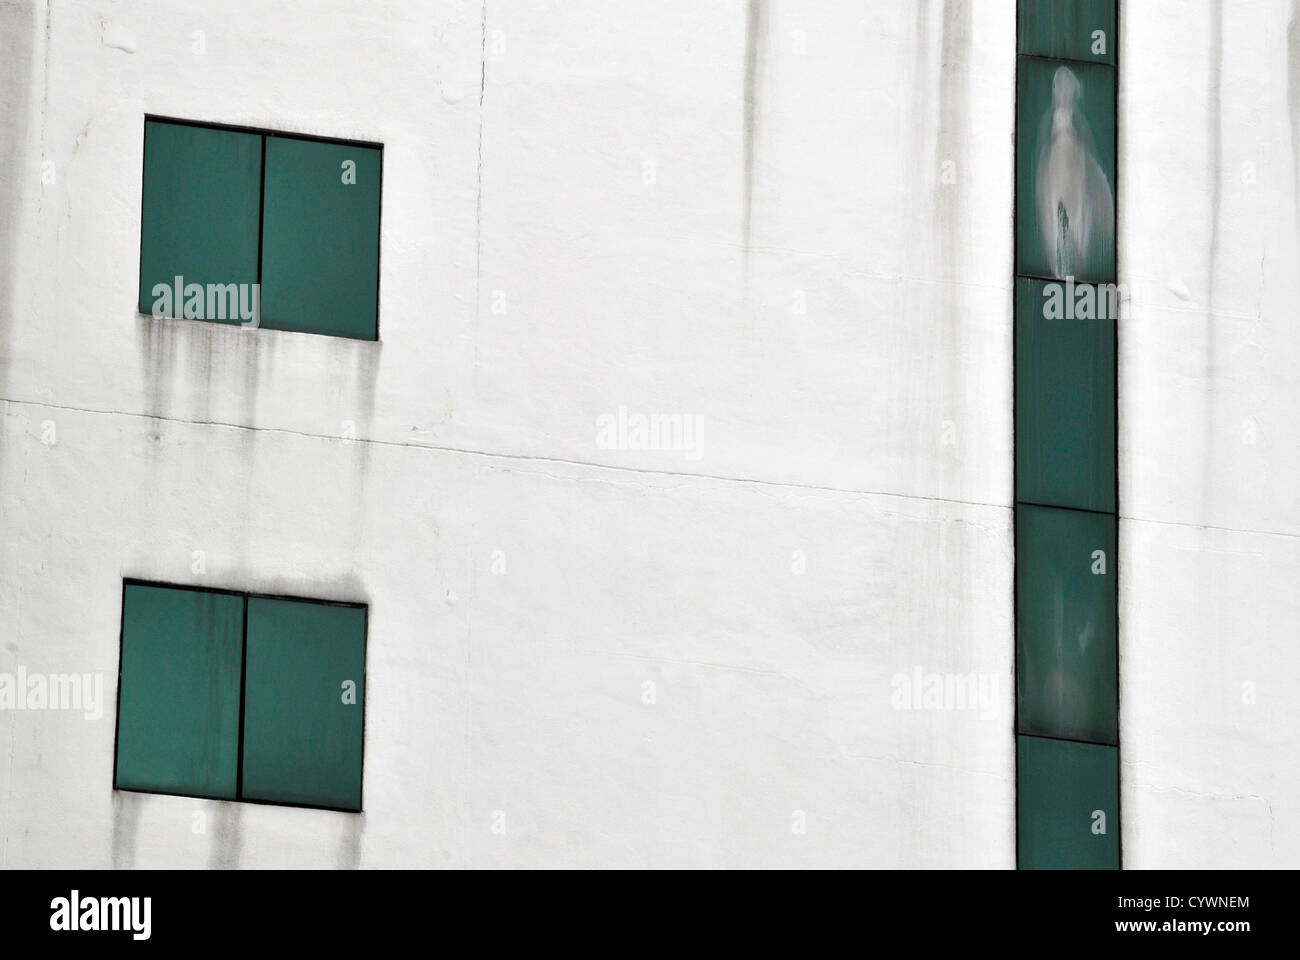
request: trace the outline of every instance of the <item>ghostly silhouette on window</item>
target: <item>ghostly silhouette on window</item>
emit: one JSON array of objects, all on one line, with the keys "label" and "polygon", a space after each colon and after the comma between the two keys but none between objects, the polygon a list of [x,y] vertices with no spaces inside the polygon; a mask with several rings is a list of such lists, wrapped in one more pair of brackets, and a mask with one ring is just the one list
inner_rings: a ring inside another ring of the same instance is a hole
[{"label": "ghostly silhouette on window", "polygon": [[1052,81],[1052,106],[1044,113],[1039,126],[1039,151],[1036,188],[1039,220],[1046,255],[1056,278],[1100,279],[1109,271],[1114,232],[1114,204],[1111,186],[1098,159],[1096,147],[1088,122],[1080,106],[1082,83],[1067,66],[1056,69]]}]

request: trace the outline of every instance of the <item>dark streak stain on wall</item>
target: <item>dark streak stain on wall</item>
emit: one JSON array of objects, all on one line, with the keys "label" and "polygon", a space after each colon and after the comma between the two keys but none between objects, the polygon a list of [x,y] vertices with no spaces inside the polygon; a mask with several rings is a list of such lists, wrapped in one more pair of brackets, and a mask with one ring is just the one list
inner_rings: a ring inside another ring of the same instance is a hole
[{"label": "dark streak stain on wall", "polygon": [[759,100],[761,95],[762,67],[762,56],[766,43],[766,26],[764,14],[764,0],[749,0],[747,7],[743,92],[743,162],[744,166],[742,248],[747,271],[749,249],[751,238]]},{"label": "dark streak stain on wall", "polygon": [[0,169],[11,172],[5,179],[6,189],[0,192],[0,397],[8,397],[11,329],[18,312],[16,297],[17,252],[21,241],[18,211],[28,186],[24,175],[13,175],[13,171],[29,171],[31,165],[23,154],[24,146],[28,143],[27,120],[33,50],[36,28],[34,4],[5,4],[0,7],[0,125],[11,134],[0,139]]}]

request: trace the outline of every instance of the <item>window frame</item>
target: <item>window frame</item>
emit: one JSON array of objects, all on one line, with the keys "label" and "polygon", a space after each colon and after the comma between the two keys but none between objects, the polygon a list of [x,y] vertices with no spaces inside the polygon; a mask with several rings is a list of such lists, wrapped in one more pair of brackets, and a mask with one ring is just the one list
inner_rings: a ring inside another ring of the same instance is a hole
[{"label": "window frame", "polygon": [[[366,702],[369,690],[368,663],[370,608],[368,603],[275,594],[129,577],[123,577],[121,588],[116,702],[114,720],[112,791],[145,795],[179,797],[229,803],[244,803],[300,809],[321,810],[353,814],[364,813],[366,726]],[[122,675],[125,647],[125,621],[127,586],[139,586],[240,597],[243,601],[243,625],[241,635],[241,661],[237,753],[236,788],[234,797],[209,796],[195,793],[138,789],[118,786],[118,767],[121,727]],[[247,675],[247,614],[249,599],[263,599],[358,609],[363,612],[364,622],[362,633],[362,674],[360,778],[359,800],[356,808],[243,797],[244,722]]]},{"label": "window frame", "polygon": [[[171,321],[183,320],[190,323],[213,323],[217,321],[179,317],[156,318],[139,309],[141,274],[144,256],[144,239],[143,230],[146,188],[145,177],[147,170],[145,139],[147,124],[152,122],[261,136],[262,163],[260,173],[259,216],[257,243],[257,282],[260,289],[262,283],[263,237],[265,213],[266,143],[268,138],[292,139],[309,142],[377,150],[379,166],[379,182],[377,186],[378,210],[376,225],[376,261],[375,332],[373,338],[312,331],[277,331],[283,333],[297,333],[365,343],[381,343],[380,318],[381,313],[383,180],[385,147],[383,143],[350,138],[324,136],[263,127],[197,120],[144,112],[140,130],[141,163],[139,220],[137,224],[139,238],[136,277],[136,315],[152,320],[161,319]],[[258,330],[264,329],[259,322]]]}]

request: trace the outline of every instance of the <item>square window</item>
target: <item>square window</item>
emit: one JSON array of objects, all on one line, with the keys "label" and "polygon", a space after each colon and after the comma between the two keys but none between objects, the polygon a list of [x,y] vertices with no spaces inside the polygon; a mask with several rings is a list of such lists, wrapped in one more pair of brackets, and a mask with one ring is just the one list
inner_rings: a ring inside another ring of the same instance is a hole
[{"label": "square window", "polygon": [[356,810],[360,808],[366,612],[361,608],[321,603],[251,597],[248,601],[247,658],[243,768],[243,789],[245,798]]},{"label": "square window", "polygon": [[1079,281],[1114,282],[1115,278],[1115,69],[1107,65],[1019,57],[1018,61],[1016,174],[1017,274],[1047,278],[1073,277]]},{"label": "square window", "polygon": [[[141,237],[139,311],[147,314],[240,323],[239,310],[231,311],[227,299],[232,284],[237,296],[242,289],[247,300],[258,279],[258,234],[261,182],[261,136],[244,132],[146,120],[145,131]],[[213,310],[208,310],[208,290],[213,291]]]},{"label": "square window", "polygon": [[376,145],[349,144],[279,133],[218,128],[159,118],[146,118],[142,203],[139,311],[151,315],[230,323],[367,340],[377,340],[379,231],[382,148]]},{"label": "square window", "polygon": [[381,162],[379,149],[272,136],[266,142],[266,182],[262,262],[262,325],[270,328],[311,332],[369,340],[376,339]]},{"label": "square window", "polygon": [[1118,816],[1118,748],[1025,736],[1017,739],[1018,796],[1017,801],[1018,857],[1020,869],[1119,869]]},{"label": "square window", "polygon": [[231,800],[253,800],[355,811],[361,808],[366,607],[320,601],[266,598],[233,593],[132,582],[124,583],[115,788]]},{"label": "square window", "polygon": [[1116,60],[1116,0],[1020,0],[1018,19],[1018,52],[1023,55],[1063,58],[1114,64]]},{"label": "square window", "polygon": [[1018,733],[1110,744],[1117,743],[1116,579],[1115,575],[1116,521],[1113,515],[1037,506],[1016,505],[1017,664]]},{"label": "square window", "polygon": [[116,786],[127,789],[228,799],[236,797],[237,782],[244,599],[238,595],[128,583],[124,585],[116,770]]},{"label": "square window", "polygon": [[1015,435],[1017,501],[1109,512],[1115,511],[1115,301],[1108,293],[1116,288],[1059,281],[1043,281],[1020,278],[1016,280]]}]

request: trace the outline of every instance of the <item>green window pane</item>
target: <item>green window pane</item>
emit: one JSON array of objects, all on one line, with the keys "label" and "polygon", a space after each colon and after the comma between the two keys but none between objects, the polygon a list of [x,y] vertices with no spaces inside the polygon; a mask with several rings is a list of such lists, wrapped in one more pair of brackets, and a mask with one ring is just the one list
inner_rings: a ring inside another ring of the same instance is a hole
[{"label": "green window pane", "polygon": [[236,792],[244,598],[225,594],[126,583],[124,589],[116,773],[117,788],[233,799]]},{"label": "green window pane", "polygon": [[1110,515],[1057,508],[1016,505],[1017,655],[1018,732],[1111,744],[1117,743],[1116,648],[1116,518]]},{"label": "green window pane", "polygon": [[240,309],[231,310],[231,293],[237,309],[241,292],[250,307],[258,274],[258,234],[261,182],[261,135],[148,120],[145,126],[139,305],[142,313],[240,323]]},{"label": "green window pane", "polygon": [[266,141],[265,204],[263,226],[262,297],[262,325],[277,329],[309,332],[372,340],[377,337],[377,304],[381,155],[378,149],[271,136]]},{"label": "green window pane", "polygon": [[364,654],[366,611],[362,608],[319,603],[253,597],[248,599],[243,774],[244,798],[355,810],[360,809],[364,691]]},{"label": "green window pane", "polygon": [[1018,52],[1023,55],[1070,58],[1114,64],[1116,60],[1116,0],[1019,0]]},{"label": "green window pane", "polygon": [[1056,281],[1020,280],[1016,281],[1015,436],[1017,500],[1108,512],[1115,511],[1115,405],[1114,312],[1117,301],[1109,294],[1116,288]]},{"label": "green window pane", "polygon": [[1021,736],[1017,738],[1018,783],[1017,809],[1019,864],[1020,869],[1119,869],[1118,751],[1115,747]]},{"label": "green window pane", "polygon": [[1115,69],[1104,65],[1020,57],[1017,65],[1017,274],[1109,282],[1115,281]]}]

